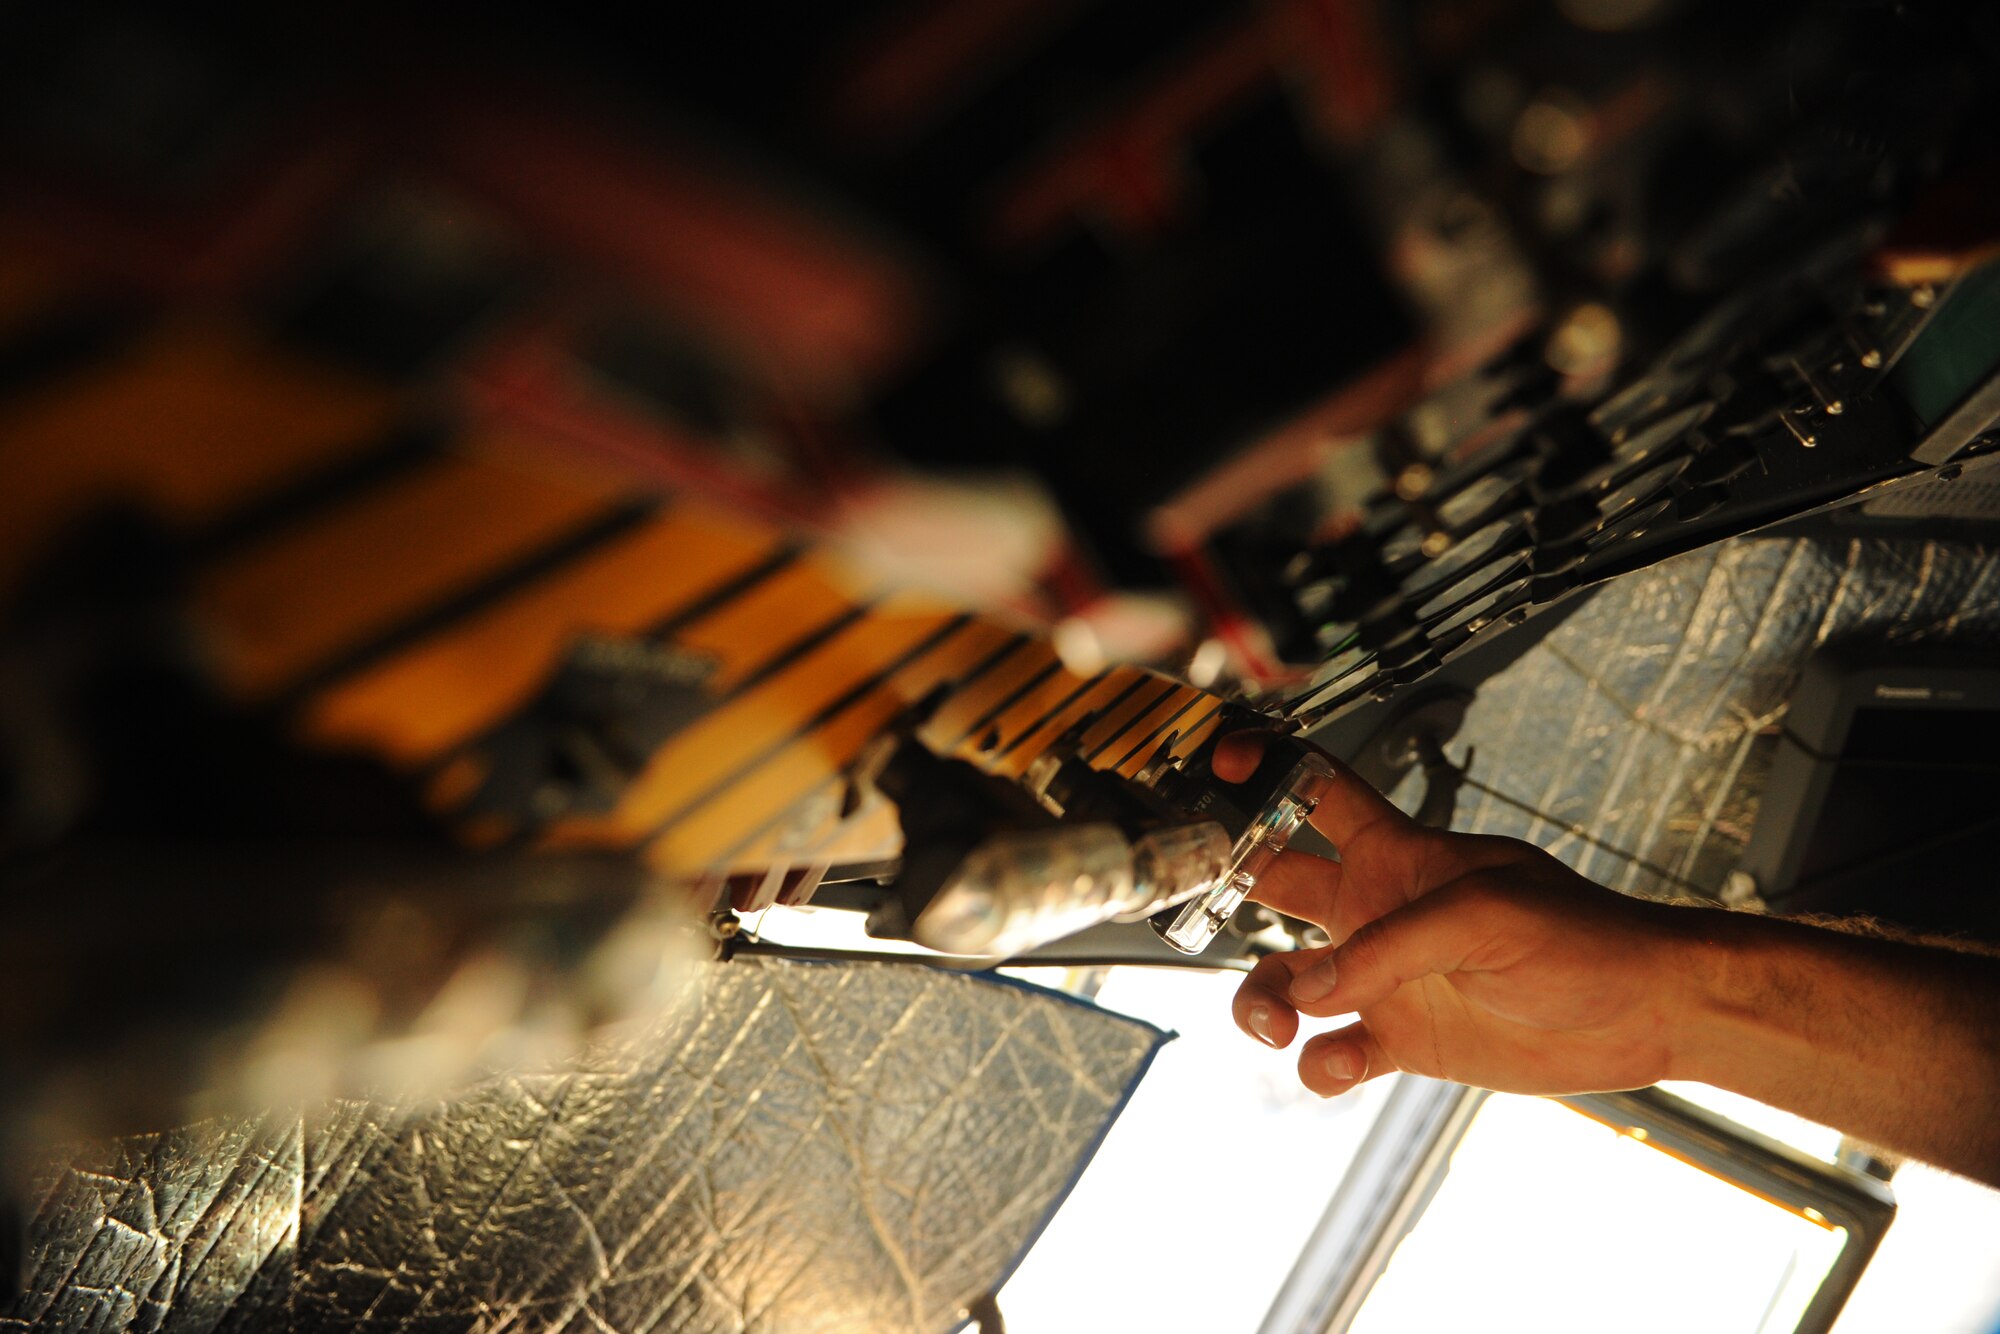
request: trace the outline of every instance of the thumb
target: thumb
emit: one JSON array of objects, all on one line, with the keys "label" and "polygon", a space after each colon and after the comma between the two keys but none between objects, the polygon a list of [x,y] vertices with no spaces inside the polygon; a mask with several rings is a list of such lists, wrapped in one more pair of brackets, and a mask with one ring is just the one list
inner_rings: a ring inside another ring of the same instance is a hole
[{"label": "thumb", "polygon": [[1403,985],[1431,975],[1461,971],[1474,951],[1493,940],[1494,925],[1487,895],[1456,885],[1446,886],[1365,924],[1317,965],[1297,973],[1288,984],[1288,999],[1303,1013],[1321,1017],[1364,1010],[1383,1001]]}]

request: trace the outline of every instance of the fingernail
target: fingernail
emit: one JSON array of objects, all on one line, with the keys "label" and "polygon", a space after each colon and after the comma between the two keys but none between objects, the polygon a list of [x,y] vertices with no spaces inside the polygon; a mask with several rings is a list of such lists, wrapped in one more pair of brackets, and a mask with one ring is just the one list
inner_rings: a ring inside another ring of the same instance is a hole
[{"label": "fingernail", "polygon": [[1328,959],[1293,978],[1290,984],[1289,992],[1293,1000],[1302,1004],[1311,1004],[1324,998],[1334,990],[1337,978],[1336,968],[1332,960]]},{"label": "fingernail", "polygon": [[1343,1047],[1334,1049],[1324,1060],[1324,1070],[1334,1080],[1340,1082],[1350,1082],[1358,1078],[1360,1073],[1355,1055],[1351,1050]]},{"label": "fingernail", "polygon": [[1254,1035],[1262,1042],[1268,1046],[1275,1048],[1279,1045],[1275,1038],[1271,1023],[1271,1012],[1267,1007],[1259,1006],[1252,1009],[1248,1017],[1248,1023]]}]

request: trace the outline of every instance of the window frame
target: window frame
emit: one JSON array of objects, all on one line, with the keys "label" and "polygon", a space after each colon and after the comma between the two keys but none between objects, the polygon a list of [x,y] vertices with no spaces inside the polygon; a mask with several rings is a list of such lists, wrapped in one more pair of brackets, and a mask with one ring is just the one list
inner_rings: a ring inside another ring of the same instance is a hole
[{"label": "window frame", "polygon": [[[1452,1157],[1489,1094],[1483,1090],[1403,1074],[1265,1316],[1259,1334],[1346,1334],[1400,1244],[1415,1228],[1449,1174]],[[1792,1212],[1846,1231],[1842,1246],[1792,1334],[1823,1334],[1830,1330],[1893,1221],[1897,1203],[1887,1182],[1850,1167],[1818,1158],[1657,1087],[1621,1092],[1585,1094],[1552,1099],[1589,1118]]]}]

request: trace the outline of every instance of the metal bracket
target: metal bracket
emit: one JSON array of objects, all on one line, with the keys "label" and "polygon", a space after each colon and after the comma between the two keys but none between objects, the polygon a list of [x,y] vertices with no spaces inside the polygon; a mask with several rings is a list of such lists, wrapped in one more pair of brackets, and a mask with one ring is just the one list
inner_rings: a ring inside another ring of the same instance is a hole
[{"label": "metal bracket", "polygon": [[1359,748],[1350,763],[1355,772],[1384,794],[1394,790],[1412,769],[1420,770],[1426,779],[1424,796],[1414,817],[1421,823],[1436,828],[1448,827],[1455,812],[1457,795],[1473,757],[1469,751],[1464,764],[1453,764],[1444,754],[1443,746],[1457,734],[1474,697],[1470,691],[1451,689],[1421,693],[1396,710]]}]

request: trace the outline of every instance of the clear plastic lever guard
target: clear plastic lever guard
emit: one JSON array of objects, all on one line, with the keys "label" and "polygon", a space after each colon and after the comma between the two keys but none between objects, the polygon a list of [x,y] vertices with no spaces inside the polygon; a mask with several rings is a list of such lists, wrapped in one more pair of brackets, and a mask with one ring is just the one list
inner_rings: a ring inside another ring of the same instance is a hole
[{"label": "clear plastic lever guard", "polygon": [[1334,771],[1326,759],[1315,751],[1306,751],[1256,814],[1249,820],[1233,846],[1228,871],[1211,888],[1189,900],[1169,922],[1155,918],[1156,929],[1169,946],[1188,954],[1201,953],[1223,927],[1315,809],[1334,781]]}]

